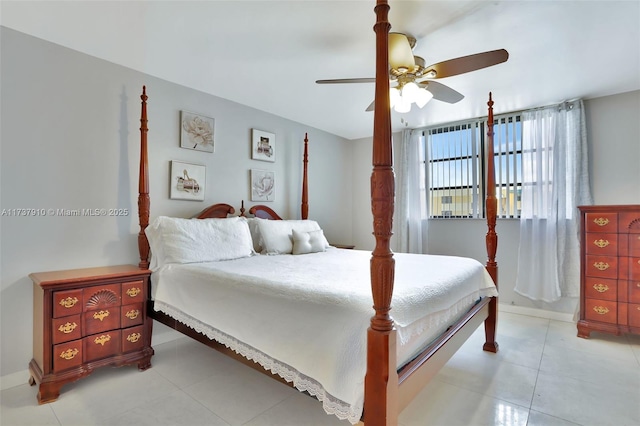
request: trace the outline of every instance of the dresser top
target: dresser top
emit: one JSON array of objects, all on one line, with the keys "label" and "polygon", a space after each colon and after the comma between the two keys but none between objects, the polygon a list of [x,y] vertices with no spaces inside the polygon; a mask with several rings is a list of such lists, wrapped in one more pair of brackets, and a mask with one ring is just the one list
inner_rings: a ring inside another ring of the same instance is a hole
[{"label": "dresser top", "polygon": [[636,211],[640,210],[640,204],[626,204],[624,205],[592,205],[578,206],[579,210],[585,212],[599,212]]},{"label": "dresser top", "polygon": [[142,277],[150,275],[151,271],[146,269],[142,269],[134,265],[118,265],[114,266],[110,266],[87,268],[55,271],[31,273],[29,276],[35,284],[42,285],[68,284],[74,282],[81,282],[132,277]]}]

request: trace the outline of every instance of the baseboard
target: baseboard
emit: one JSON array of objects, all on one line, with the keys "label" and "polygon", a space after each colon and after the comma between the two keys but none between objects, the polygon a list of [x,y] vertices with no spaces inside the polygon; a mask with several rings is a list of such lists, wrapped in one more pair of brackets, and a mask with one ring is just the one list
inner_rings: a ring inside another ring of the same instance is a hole
[{"label": "baseboard", "polygon": [[567,313],[557,312],[534,308],[525,307],[516,305],[504,304],[499,304],[498,308],[499,312],[505,312],[529,316],[541,318],[561,321],[574,323],[575,322],[573,314]]}]

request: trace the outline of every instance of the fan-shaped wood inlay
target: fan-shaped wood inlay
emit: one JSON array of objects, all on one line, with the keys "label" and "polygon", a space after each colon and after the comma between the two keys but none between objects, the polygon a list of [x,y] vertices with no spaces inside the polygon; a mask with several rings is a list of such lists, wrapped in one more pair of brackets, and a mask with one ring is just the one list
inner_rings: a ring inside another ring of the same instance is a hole
[{"label": "fan-shaped wood inlay", "polygon": [[87,308],[94,309],[102,307],[110,306],[119,304],[119,300],[117,295],[111,290],[104,289],[97,292],[91,296],[88,300],[86,304]]},{"label": "fan-shaped wood inlay", "polygon": [[640,218],[637,218],[630,223],[628,227],[630,229],[640,229]]}]

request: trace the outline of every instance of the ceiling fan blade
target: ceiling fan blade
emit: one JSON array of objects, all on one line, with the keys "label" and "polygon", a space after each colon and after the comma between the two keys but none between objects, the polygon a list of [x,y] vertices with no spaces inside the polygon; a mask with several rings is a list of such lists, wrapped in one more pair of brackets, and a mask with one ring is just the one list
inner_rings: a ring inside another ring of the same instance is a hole
[{"label": "ceiling fan blade", "polygon": [[411,71],[415,66],[415,61],[411,46],[407,37],[405,34],[391,32],[388,36],[389,56],[389,64],[392,69],[399,69],[404,68]]},{"label": "ceiling fan blade", "polygon": [[316,80],[317,85],[318,84],[333,84],[356,83],[375,83],[375,78],[348,78],[346,79],[334,79],[320,80]]},{"label": "ceiling fan blade", "polygon": [[464,95],[445,85],[435,81],[428,81],[418,82],[417,85],[424,88],[433,94],[433,99],[453,104],[461,101],[464,97]]},{"label": "ceiling fan blade", "polygon": [[504,49],[500,49],[457,58],[437,63],[426,67],[426,73],[433,69],[436,73],[435,78],[443,78],[461,74],[492,66],[507,61],[509,56],[508,52]]}]

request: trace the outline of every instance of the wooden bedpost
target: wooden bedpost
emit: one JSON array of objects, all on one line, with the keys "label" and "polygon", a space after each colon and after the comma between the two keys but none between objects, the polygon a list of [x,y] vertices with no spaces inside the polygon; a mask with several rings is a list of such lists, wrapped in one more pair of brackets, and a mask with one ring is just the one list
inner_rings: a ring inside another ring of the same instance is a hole
[{"label": "wooden bedpost", "polygon": [[140,97],[142,101],[141,118],[140,120],[141,124],[140,130],[141,134],[141,152],[140,157],[139,180],[138,212],[139,218],[140,231],[138,235],[138,242],[140,257],[139,267],[146,270],[149,266],[149,245],[145,230],[149,222],[150,203],[149,194],[149,182],[148,166],[147,143],[147,134],[148,130],[147,125],[147,115],[146,102],[148,98],[146,94],[146,86],[143,86],[142,94]]},{"label": "wooden bedpost", "polygon": [[307,178],[308,172],[307,168],[308,166],[308,136],[305,132],[304,144],[303,165],[302,195],[301,212],[301,217],[303,220],[308,218],[308,176]]},{"label": "wooden bedpost", "polygon": [[376,74],[373,143],[373,170],[371,178],[371,205],[373,216],[373,231],[376,241],[370,264],[372,293],[375,313],[371,320],[367,335],[367,369],[365,380],[364,423],[368,426],[397,424],[398,410],[398,381],[396,357],[396,332],[390,312],[394,281],[395,262],[390,246],[392,231],[395,189],[393,161],[389,90],[388,36],[391,25],[388,21],[389,6],[386,0],[377,0],[375,11],[377,19],[374,29],[376,36]]},{"label": "wooden bedpost", "polygon": [[[497,287],[498,283],[498,266],[496,260],[496,256],[498,240],[498,236],[495,230],[496,226],[497,208],[497,201],[495,189],[494,142],[494,133],[493,129],[494,123],[492,94],[489,92],[487,128],[487,184],[486,207],[488,231],[486,235],[486,246],[488,259],[486,264],[486,268]],[[497,296],[491,299],[489,306],[489,316],[485,322],[485,342],[483,349],[494,353],[498,351],[498,344],[495,340],[497,321]]]}]

